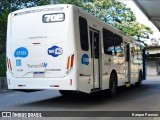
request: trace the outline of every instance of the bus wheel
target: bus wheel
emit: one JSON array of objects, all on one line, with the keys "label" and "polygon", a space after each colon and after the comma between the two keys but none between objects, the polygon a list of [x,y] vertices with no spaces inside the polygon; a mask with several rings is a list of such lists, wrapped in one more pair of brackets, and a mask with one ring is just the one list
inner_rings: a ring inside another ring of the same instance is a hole
[{"label": "bus wheel", "polygon": [[138,87],[141,86],[142,80],[142,75],[140,71],[139,74],[138,82],[136,82],[136,86]]},{"label": "bus wheel", "polygon": [[73,91],[61,90],[59,90],[59,91],[61,95],[66,97],[70,97],[75,95],[75,92]]},{"label": "bus wheel", "polygon": [[112,73],[110,77],[109,90],[109,95],[112,97],[116,95],[117,89],[117,80],[116,75]]}]

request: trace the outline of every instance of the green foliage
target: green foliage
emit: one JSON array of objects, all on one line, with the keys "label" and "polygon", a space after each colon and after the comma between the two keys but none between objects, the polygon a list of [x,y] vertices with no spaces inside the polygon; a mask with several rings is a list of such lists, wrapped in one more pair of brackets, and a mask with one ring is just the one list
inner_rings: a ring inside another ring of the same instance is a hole
[{"label": "green foliage", "polygon": [[4,11],[0,16],[0,49],[4,48],[2,47],[5,46],[6,42],[6,38],[7,26],[7,19],[9,12],[8,11]]},{"label": "green foliage", "polygon": [[90,10],[92,10],[91,13],[92,14],[96,16],[106,22],[111,24],[116,21],[123,22],[127,22],[136,20],[136,18],[132,11],[131,12],[130,8],[128,8],[122,3],[118,2],[114,0],[95,0],[95,1],[91,3],[92,2],[88,2],[83,6],[86,6],[85,9],[90,12]]},{"label": "green foliage", "polygon": [[87,12],[95,16],[105,22],[112,25],[113,26],[122,31],[126,34],[132,36],[136,36],[143,37],[149,34],[149,33],[152,34],[153,32],[150,28],[144,25],[137,22],[136,23],[136,18],[133,12],[130,8],[127,8],[125,4],[122,3],[115,0],[79,0],[59,0],[59,3],[63,3],[66,4],[66,3],[75,5],[80,7],[86,11]]},{"label": "green foliage", "polygon": [[6,75],[6,55],[4,54],[0,54],[0,77],[5,77]]},{"label": "green foliage", "polygon": [[58,0],[58,3],[61,4],[71,4],[76,6],[83,7],[83,5],[81,5],[85,2],[82,0]]},{"label": "green foliage", "polygon": [[120,23],[116,22],[112,25],[114,26],[128,35],[133,36],[144,37],[148,35],[149,33],[152,34],[153,32],[150,28],[142,24],[135,21],[130,21],[132,22],[126,22]]},{"label": "green foliage", "polygon": [[0,3],[0,14],[6,11],[6,10],[10,12],[20,9],[25,8],[36,6],[49,4],[49,0],[1,0]]}]

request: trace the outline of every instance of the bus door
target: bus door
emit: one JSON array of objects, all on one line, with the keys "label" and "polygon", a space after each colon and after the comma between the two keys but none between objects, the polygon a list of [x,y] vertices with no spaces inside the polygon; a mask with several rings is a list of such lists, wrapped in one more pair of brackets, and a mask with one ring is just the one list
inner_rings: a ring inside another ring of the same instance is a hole
[{"label": "bus door", "polygon": [[131,77],[131,71],[130,58],[130,48],[129,43],[125,42],[125,74],[126,82],[130,82],[128,83],[132,82],[130,81]]},{"label": "bus door", "polygon": [[90,46],[91,50],[91,57],[92,63],[91,61],[92,65],[93,70],[92,68],[93,83],[93,89],[99,89],[100,87],[100,59],[99,61],[100,54],[99,45],[100,45],[99,41],[100,43],[99,36],[99,31],[96,30],[91,28],[90,31],[90,42],[91,48]]}]

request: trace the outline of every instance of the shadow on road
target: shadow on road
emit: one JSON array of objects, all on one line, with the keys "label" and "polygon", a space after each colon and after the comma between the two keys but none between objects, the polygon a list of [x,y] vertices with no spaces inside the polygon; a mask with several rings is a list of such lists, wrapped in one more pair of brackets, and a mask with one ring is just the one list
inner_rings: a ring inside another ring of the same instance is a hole
[{"label": "shadow on road", "polygon": [[118,88],[118,92],[116,96],[114,97],[109,97],[107,91],[98,92],[93,94],[87,95],[89,94],[82,94],[78,96],[70,97],[64,97],[60,95],[55,97],[38,101],[36,101],[24,104],[20,104],[23,106],[42,107],[46,106],[51,108],[54,107],[54,108],[56,107],[58,111],[61,108],[72,109],[77,109],[77,108],[81,109],[88,108],[88,110],[91,105],[93,109],[94,106],[100,105],[107,104],[115,102],[129,102],[132,100],[139,99],[142,97],[146,97],[146,98],[155,94],[160,94],[160,81],[148,81],[150,82],[144,81],[141,87],[137,87],[134,85],[129,88],[126,88],[122,87]]}]

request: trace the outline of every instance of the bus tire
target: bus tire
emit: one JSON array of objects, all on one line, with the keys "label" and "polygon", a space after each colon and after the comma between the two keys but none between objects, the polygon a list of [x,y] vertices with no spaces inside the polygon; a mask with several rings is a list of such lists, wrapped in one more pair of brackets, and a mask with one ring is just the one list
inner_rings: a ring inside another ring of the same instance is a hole
[{"label": "bus tire", "polygon": [[115,74],[113,72],[110,77],[109,88],[109,96],[114,97],[116,95],[117,91],[117,78]]},{"label": "bus tire", "polygon": [[142,74],[143,73],[139,72],[138,82],[137,80],[136,85],[137,87],[141,86],[142,82]]}]

